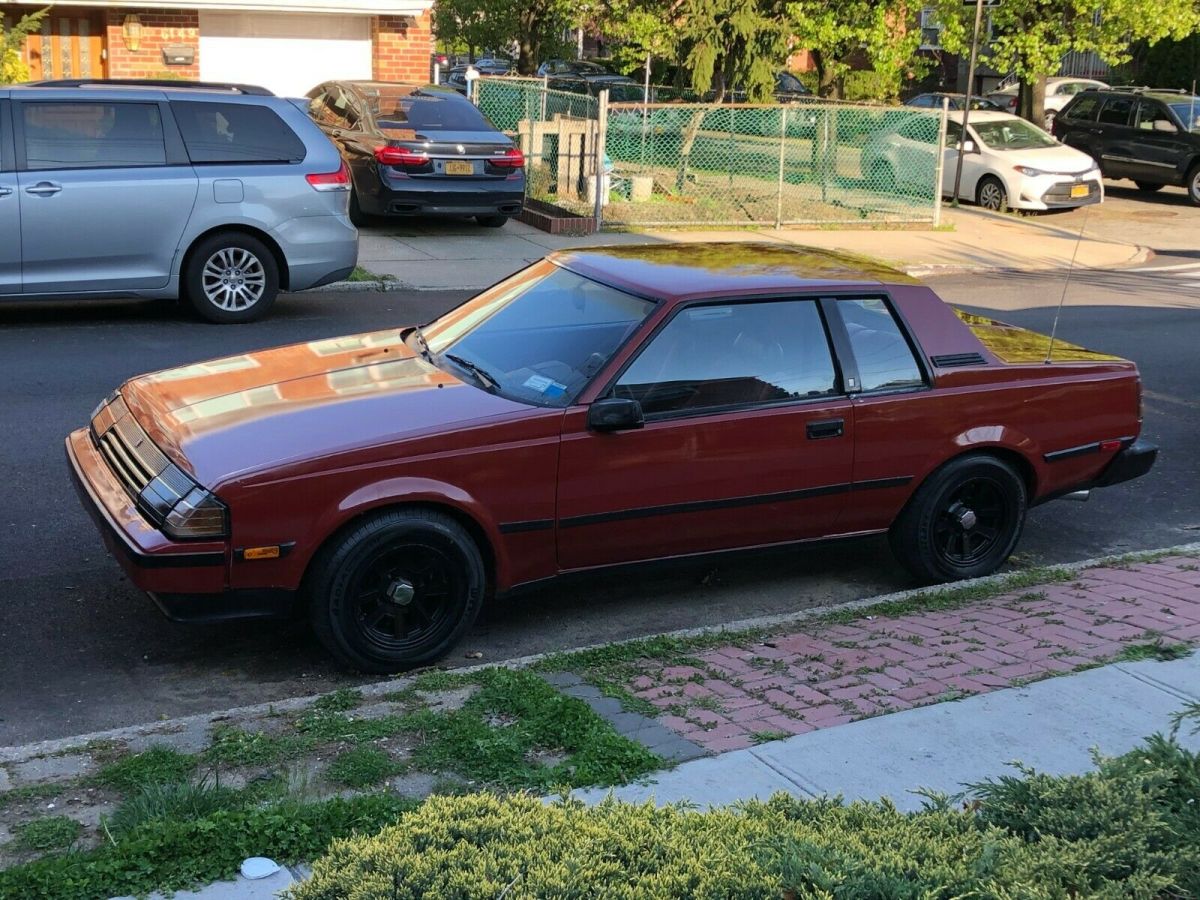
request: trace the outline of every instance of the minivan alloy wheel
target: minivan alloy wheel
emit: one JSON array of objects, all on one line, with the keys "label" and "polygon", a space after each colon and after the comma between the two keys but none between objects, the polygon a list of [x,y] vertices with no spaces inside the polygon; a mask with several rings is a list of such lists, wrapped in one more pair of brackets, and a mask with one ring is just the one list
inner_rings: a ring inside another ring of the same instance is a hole
[{"label": "minivan alloy wheel", "polygon": [[202,288],[207,300],[219,309],[231,312],[244,310],[256,304],[262,297],[266,287],[266,276],[261,260],[247,249],[240,247],[225,247],[212,254],[205,263],[202,274]]}]

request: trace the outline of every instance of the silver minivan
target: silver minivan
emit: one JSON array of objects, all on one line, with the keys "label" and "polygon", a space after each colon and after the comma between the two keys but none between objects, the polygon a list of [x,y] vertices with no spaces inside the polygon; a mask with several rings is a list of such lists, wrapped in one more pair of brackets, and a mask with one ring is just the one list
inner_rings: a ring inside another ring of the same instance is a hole
[{"label": "silver minivan", "polygon": [[337,150],[301,108],[258,87],[196,83],[60,81],[0,88],[0,300],[131,296],[188,300],[199,314],[212,322],[247,322],[265,315],[280,290],[297,291],[346,278],[357,262],[358,234],[348,217],[349,174]]}]

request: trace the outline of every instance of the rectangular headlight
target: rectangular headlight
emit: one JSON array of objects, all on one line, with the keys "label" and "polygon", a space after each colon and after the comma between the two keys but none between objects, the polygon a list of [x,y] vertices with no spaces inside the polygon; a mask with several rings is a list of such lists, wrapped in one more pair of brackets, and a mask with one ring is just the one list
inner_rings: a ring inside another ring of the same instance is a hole
[{"label": "rectangular headlight", "polygon": [[216,538],[225,537],[227,530],[227,509],[214,495],[202,488],[196,487],[174,505],[163,521],[163,529],[170,537],[191,539],[211,537]]}]

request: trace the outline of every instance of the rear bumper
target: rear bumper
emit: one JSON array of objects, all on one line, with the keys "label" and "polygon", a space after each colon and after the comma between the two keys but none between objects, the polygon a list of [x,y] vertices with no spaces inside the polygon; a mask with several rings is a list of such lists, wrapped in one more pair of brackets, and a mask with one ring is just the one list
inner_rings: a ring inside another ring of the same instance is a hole
[{"label": "rear bumper", "polygon": [[1096,481],[1094,487],[1104,487],[1114,485],[1140,477],[1148,473],[1156,461],[1159,448],[1148,441],[1139,439],[1130,446],[1118,452]]},{"label": "rear bumper", "polygon": [[524,205],[525,181],[524,177],[516,179],[501,179],[482,181],[456,181],[452,179],[388,179],[379,193],[373,196],[360,195],[359,200],[365,213],[390,216],[421,215],[499,215],[514,216],[520,213]]},{"label": "rear bumper", "polygon": [[349,274],[357,263],[358,251],[358,231],[345,215],[321,215],[300,217],[288,220],[272,231],[272,236],[277,240],[287,262],[288,272],[287,290],[298,291],[339,280]]}]

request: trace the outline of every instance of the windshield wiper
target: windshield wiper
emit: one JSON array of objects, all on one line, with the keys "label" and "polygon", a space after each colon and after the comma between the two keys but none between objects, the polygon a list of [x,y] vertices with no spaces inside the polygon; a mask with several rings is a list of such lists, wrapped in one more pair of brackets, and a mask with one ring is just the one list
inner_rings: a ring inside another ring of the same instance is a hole
[{"label": "windshield wiper", "polygon": [[473,362],[462,357],[448,353],[442,355],[447,359],[472,373],[486,387],[490,389],[496,389],[499,384],[497,380],[484,369]]}]

